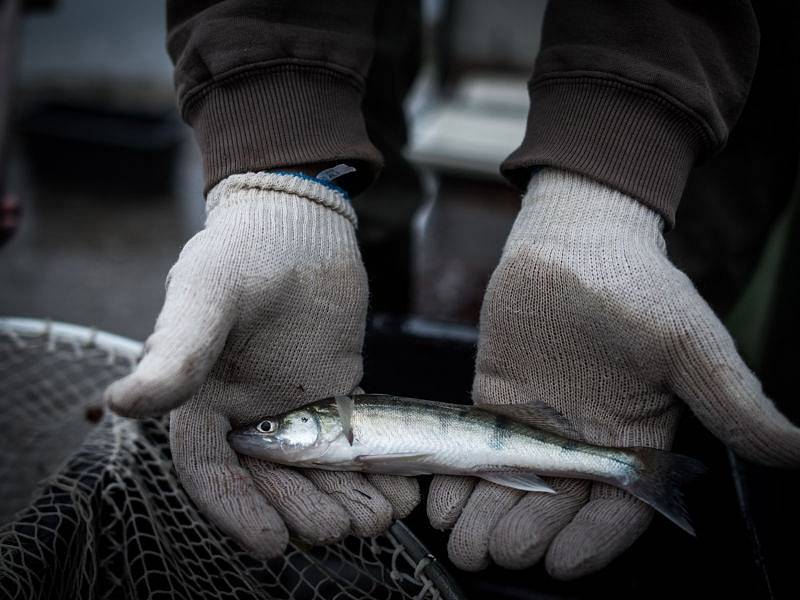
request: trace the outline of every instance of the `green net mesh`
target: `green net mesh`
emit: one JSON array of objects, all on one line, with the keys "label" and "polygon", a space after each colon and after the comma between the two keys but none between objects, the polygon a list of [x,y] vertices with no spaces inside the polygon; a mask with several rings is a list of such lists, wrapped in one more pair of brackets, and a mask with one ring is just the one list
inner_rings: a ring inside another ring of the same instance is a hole
[{"label": "green net mesh", "polygon": [[166,420],[131,421],[103,413],[99,397],[107,384],[130,370],[141,347],[137,343],[75,327],[0,319],[0,533],[0,598],[190,598],[194,599],[333,598],[460,598],[446,572],[400,522],[384,535],[368,539],[349,538],[334,546],[309,549],[291,545],[282,558],[258,561],[210,524],[197,510],[181,488],[171,465]]}]

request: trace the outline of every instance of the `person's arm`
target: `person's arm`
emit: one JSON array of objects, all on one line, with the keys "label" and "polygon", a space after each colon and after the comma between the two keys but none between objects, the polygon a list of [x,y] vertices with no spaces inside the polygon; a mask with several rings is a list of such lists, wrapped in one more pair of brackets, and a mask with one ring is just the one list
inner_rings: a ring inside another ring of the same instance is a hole
[{"label": "person's arm", "polygon": [[550,166],[578,173],[630,195],[662,215],[670,228],[691,167],[701,158],[722,148],[744,105],[758,58],[759,30],[750,2],[739,0],[704,2],[653,0],[560,0],[549,3],[544,24],[541,47],[529,86],[531,105],[526,134],[519,148],[503,163],[501,170],[511,182],[524,190],[534,167]]},{"label": "person's arm", "polygon": [[302,165],[331,165],[342,161],[358,168],[358,173],[348,178],[347,190],[357,194],[373,180],[383,161],[367,135],[361,108],[366,76],[372,59],[375,1],[363,0],[332,2],[324,0],[225,0],[214,2],[194,0],[171,0],[168,4],[168,51],[175,65],[175,82],[181,115],[194,130],[203,158],[206,192],[228,175]]},{"label": "person's arm", "polygon": [[371,58],[372,3],[303,1],[227,0],[217,3],[177,1],[169,2],[169,46],[175,65],[180,110],[195,132],[203,155],[207,192],[205,227],[186,244],[168,276],[165,302],[135,372],[109,386],[105,396],[113,411],[131,418],[171,411],[170,444],[176,471],[185,490],[210,520],[259,556],[277,556],[285,550],[290,535],[310,544],[330,543],[348,534],[374,536],[410,512],[419,500],[418,483],[412,478],[308,470],[303,472],[237,455],[225,438],[231,429],[328,396],[349,393],[359,384],[369,287],[356,237],[356,217],[347,194],[337,187],[306,175],[339,160],[360,168],[349,192],[369,183],[381,160],[367,139],[360,107],[364,75]]},{"label": "person's arm", "polygon": [[[473,395],[475,404],[510,404],[541,400],[563,413],[588,442],[608,446],[641,446],[670,449],[682,409],[687,406],[713,434],[742,456],[762,464],[788,467],[800,465],[800,430],[778,411],[739,355],[728,332],[685,275],[669,263],[661,231],[671,224],[689,170],[698,158],[721,147],[742,106],[755,63],[758,33],[749,6],[743,2],[589,1],[556,0],[546,16],[543,47],[531,85],[531,109],[525,141],[504,165],[505,172],[527,192],[483,302]],[[557,579],[574,579],[603,568],[636,540],[649,524],[654,512],[638,499],[610,485],[574,479],[548,479],[557,494],[525,493],[467,477],[434,477],[428,497],[428,515],[435,528],[452,529],[447,550],[453,563],[466,570],[482,569],[492,561],[509,568],[525,568],[543,559],[548,572]]]}]

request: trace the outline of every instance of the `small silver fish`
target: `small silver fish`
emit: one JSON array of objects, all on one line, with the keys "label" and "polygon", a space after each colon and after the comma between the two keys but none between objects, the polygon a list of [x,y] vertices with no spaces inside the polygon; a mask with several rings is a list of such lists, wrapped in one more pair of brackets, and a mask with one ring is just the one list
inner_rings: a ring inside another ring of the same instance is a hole
[{"label": "small silver fish", "polygon": [[555,493],[539,475],[587,479],[620,487],[653,507],[690,534],[694,532],[682,500],[682,486],[703,471],[702,464],[691,458],[647,447],[611,448],[584,443],[561,414],[545,404],[490,405],[468,406],[383,395],[366,394],[329,398],[230,432],[228,438],[232,447],[240,454],[295,467],[413,476],[427,474],[471,475],[502,485],[526,491]]}]

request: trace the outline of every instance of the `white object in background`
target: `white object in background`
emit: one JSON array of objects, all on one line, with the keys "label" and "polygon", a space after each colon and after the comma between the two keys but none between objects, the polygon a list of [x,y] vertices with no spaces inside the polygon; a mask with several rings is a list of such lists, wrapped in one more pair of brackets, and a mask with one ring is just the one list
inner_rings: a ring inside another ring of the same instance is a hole
[{"label": "white object in background", "polygon": [[524,78],[475,75],[462,80],[451,98],[442,99],[426,110],[420,112],[412,125],[411,141],[407,153],[408,158],[415,163],[435,169],[499,177],[499,165],[519,144],[523,138],[529,105],[526,82]]}]

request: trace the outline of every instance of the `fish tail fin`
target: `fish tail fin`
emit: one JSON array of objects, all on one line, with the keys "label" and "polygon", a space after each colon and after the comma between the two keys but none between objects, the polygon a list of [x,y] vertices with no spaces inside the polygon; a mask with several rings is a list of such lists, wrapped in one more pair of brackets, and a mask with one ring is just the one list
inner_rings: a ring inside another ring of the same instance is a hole
[{"label": "fish tail fin", "polygon": [[706,468],[701,462],[689,457],[652,448],[630,448],[641,461],[641,467],[635,471],[635,475],[629,483],[622,487],[628,492],[653,507],[689,534],[695,535],[684,500],[684,488],[693,480],[705,472]]}]

